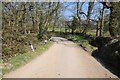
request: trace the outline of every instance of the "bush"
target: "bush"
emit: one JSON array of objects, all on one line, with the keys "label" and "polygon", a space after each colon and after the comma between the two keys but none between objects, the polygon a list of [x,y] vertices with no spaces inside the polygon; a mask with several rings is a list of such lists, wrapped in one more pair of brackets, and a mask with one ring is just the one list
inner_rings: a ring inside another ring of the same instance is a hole
[{"label": "bush", "polygon": [[18,54],[22,54],[26,52],[27,52],[26,46],[27,48],[29,46],[28,41],[31,41],[33,45],[36,44],[38,44],[38,40],[36,36],[36,34],[31,34],[33,33],[29,34],[25,34],[21,36],[13,37],[12,40],[6,39],[6,36],[4,36],[4,39],[2,47],[2,57],[3,55],[2,59],[5,61],[7,61],[12,57]]}]

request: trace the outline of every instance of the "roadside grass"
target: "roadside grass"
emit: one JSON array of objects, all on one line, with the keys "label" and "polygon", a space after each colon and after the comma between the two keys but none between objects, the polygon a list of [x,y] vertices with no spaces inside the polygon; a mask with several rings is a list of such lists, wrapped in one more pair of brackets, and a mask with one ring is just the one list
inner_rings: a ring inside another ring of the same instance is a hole
[{"label": "roadside grass", "polygon": [[91,52],[97,49],[96,47],[92,46],[89,44],[89,40],[85,39],[85,37],[84,36],[72,35],[73,34],[69,35],[68,34],[67,39],[72,41],[76,43],[77,44],[82,47],[89,52]]},{"label": "roadside grass", "polygon": [[[2,72],[3,75],[10,72],[10,71],[14,71],[15,70],[21,66],[26,64],[27,63],[31,60],[38,56],[39,55],[41,55],[44,51],[48,49],[52,43],[53,42],[47,42],[47,44],[41,45],[37,45],[35,52],[32,52],[31,50],[26,53],[20,54],[21,55],[16,55],[16,56],[11,58],[11,60],[7,63],[11,65],[7,65],[4,69],[3,67]],[[8,66],[9,66],[9,67],[8,68]]]}]

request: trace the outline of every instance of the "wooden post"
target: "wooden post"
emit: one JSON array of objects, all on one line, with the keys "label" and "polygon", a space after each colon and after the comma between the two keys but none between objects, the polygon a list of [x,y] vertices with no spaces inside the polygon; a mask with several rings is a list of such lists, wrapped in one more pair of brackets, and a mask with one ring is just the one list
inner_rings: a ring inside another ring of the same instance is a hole
[{"label": "wooden post", "polygon": [[33,46],[30,40],[29,43],[30,47],[33,52],[35,51]]}]

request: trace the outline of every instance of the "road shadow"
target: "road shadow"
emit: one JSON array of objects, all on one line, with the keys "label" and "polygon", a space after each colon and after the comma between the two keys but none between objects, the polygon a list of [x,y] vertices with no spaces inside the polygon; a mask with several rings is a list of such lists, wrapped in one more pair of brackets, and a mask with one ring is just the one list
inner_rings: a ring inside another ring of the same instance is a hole
[{"label": "road shadow", "polygon": [[112,73],[116,75],[116,76],[120,78],[120,71],[118,70],[113,66],[112,65],[110,66],[104,59],[100,58],[99,53],[99,52],[100,51],[96,50],[92,52],[92,56],[103,66],[107,69]]}]

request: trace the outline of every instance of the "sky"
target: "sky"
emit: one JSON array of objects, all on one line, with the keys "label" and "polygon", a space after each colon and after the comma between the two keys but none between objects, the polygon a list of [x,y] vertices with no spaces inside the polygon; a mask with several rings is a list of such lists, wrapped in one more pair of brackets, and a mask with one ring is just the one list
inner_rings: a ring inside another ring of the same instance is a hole
[{"label": "sky", "polygon": [[[97,20],[99,15],[98,10],[99,12],[99,8],[102,9],[102,7],[103,7],[101,3],[96,2],[94,3],[95,7],[94,5],[94,11],[92,15],[91,14],[91,19],[93,19]],[[63,13],[63,16],[67,18],[70,18],[71,20],[71,16],[75,15],[72,13],[75,11],[73,5],[69,5],[71,6],[67,7]],[[82,11],[87,14],[88,8],[88,2],[85,2],[82,8]],[[107,8],[106,11],[106,15],[110,13],[110,12]],[[81,17],[84,21],[86,18],[87,17],[81,16]],[[66,5],[71,4],[69,2],[64,5]]]}]

